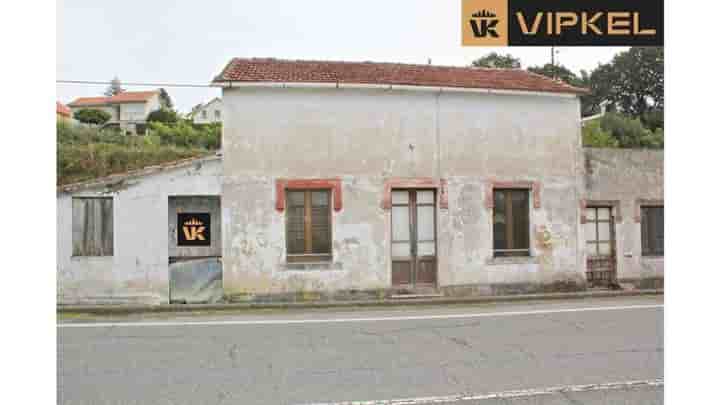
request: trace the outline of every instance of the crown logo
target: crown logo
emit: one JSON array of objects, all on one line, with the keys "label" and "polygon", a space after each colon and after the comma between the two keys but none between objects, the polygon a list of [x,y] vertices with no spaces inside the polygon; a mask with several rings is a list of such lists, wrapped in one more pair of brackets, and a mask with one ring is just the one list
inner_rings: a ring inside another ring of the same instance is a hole
[{"label": "crown logo", "polygon": [[191,218],[190,220],[184,222],[184,225],[189,226],[196,226],[203,225],[203,222],[202,222],[195,218]]},{"label": "crown logo", "polygon": [[473,16],[471,17],[480,18],[489,18],[496,17],[496,14],[487,10],[483,9],[484,10],[479,10],[471,15]]}]

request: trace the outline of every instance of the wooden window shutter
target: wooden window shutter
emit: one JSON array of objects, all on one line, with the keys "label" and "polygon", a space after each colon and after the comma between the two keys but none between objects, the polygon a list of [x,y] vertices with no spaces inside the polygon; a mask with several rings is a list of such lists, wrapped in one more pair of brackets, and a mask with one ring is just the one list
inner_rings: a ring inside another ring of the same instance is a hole
[{"label": "wooden window shutter", "polygon": [[104,197],[100,198],[72,198],[72,222],[73,256],[111,256],[114,254],[113,249],[113,198]]}]

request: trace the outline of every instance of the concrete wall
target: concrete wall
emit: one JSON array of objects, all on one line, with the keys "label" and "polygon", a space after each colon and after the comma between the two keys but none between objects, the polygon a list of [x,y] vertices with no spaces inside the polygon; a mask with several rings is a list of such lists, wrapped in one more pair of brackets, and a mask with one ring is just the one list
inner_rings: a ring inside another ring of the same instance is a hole
[{"label": "concrete wall", "polygon": [[[120,186],[91,188],[69,193],[59,193],[57,200],[57,262],[58,304],[82,303],[125,302],[168,303],[168,196],[220,195],[221,158],[211,158],[201,162],[129,180]],[[113,196],[114,255],[102,257],[72,257],[72,196]]]},{"label": "concrete wall", "polygon": [[585,187],[584,198],[590,202],[594,200],[618,201],[621,220],[616,225],[616,249],[618,253],[618,265],[617,274],[620,281],[630,281],[644,287],[653,282],[660,283],[664,276],[664,257],[643,257],[641,249],[641,225],[639,215],[640,200],[653,201],[656,205],[664,201],[664,151],[644,150],[585,148],[584,153],[584,179]]},{"label": "concrete wall", "polygon": [[[385,179],[401,177],[447,178],[449,209],[438,209],[438,282],[441,289],[468,286],[483,293],[498,293],[503,288],[524,288],[561,282],[584,283],[584,274],[579,247],[579,194],[582,189],[579,100],[571,96],[515,95],[404,90],[263,88],[247,87],[224,89],[223,235],[224,285],[226,295],[235,296],[304,291],[389,288],[391,271],[389,244],[391,215],[381,207]],[[326,267],[297,270],[285,263],[285,213],[275,211],[275,182],[278,178],[301,179],[342,177],[343,209],[333,213],[333,263]],[[492,252],[492,210],[486,204],[493,182],[520,182],[538,183],[540,208],[530,208],[531,258],[494,259]]]}]

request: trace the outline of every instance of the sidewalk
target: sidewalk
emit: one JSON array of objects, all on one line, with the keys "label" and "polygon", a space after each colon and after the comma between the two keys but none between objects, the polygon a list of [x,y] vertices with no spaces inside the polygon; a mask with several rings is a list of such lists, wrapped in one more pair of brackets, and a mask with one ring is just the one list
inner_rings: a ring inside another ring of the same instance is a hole
[{"label": "sidewalk", "polygon": [[359,307],[383,307],[448,305],[524,301],[598,298],[607,297],[625,297],[649,295],[664,295],[664,289],[648,289],[644,290],[621,290],[613,291],[607,290],[560,293],[493,296],[453,297],[428,297],[396,298],[380,300],[352,301],[318,301],[247,303],[186,304],[132,305],[57,305],[57,314],[67,314],[76,313],[102,315],[113,315],[155,313],[164,313],[202,311],[236,311],[266,309],[338,308]]}]

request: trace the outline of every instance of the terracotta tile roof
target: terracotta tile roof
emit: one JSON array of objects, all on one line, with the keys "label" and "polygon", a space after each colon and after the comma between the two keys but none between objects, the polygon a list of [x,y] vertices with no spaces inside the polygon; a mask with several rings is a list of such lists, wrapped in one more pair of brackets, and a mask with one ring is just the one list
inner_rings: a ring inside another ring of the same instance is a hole
[{"label": "terracotta tile roof", "polygon": [[82,97],[74,100],[67,105],[73,107],[78,106],[103,105],[108,103],[108,97]]},{"label": "terracotta tile roof", "polygon": [[57,101],[56,104],[56,114],[59,114],[66,117],[70,117],[71,115],[71,111],[68,107]]},{"label": "terracotta tile roof", "polygon": [[78,98],[70,103],[68,105],[74,107],[81,106],[102,105],[123,103],[142,102],[146,101],[159,92],[155,90],[153,91],[145,91],[131,92],[127,91],[110,97],[84,97]]},{"label": "terracotta tile roof", "polygon": [[219,75],[214,78],[213,83],[232,82],[273,82],[296,83],[334,83],[375,84],[492,89],[584,94],[588,90],[571,86],[563,82],[553,80],[541,75],[519,69],[497,69],[389,63],[285,60],[270,58],[235,58],[230,61]]},{"label": "terracotta tile roof", "polygon": [[160,93],[156,90],[152,91],[123,92],[109,98],[109,103],[115,103],[138,102],[144,102],[148,100],[155,95]]}]

